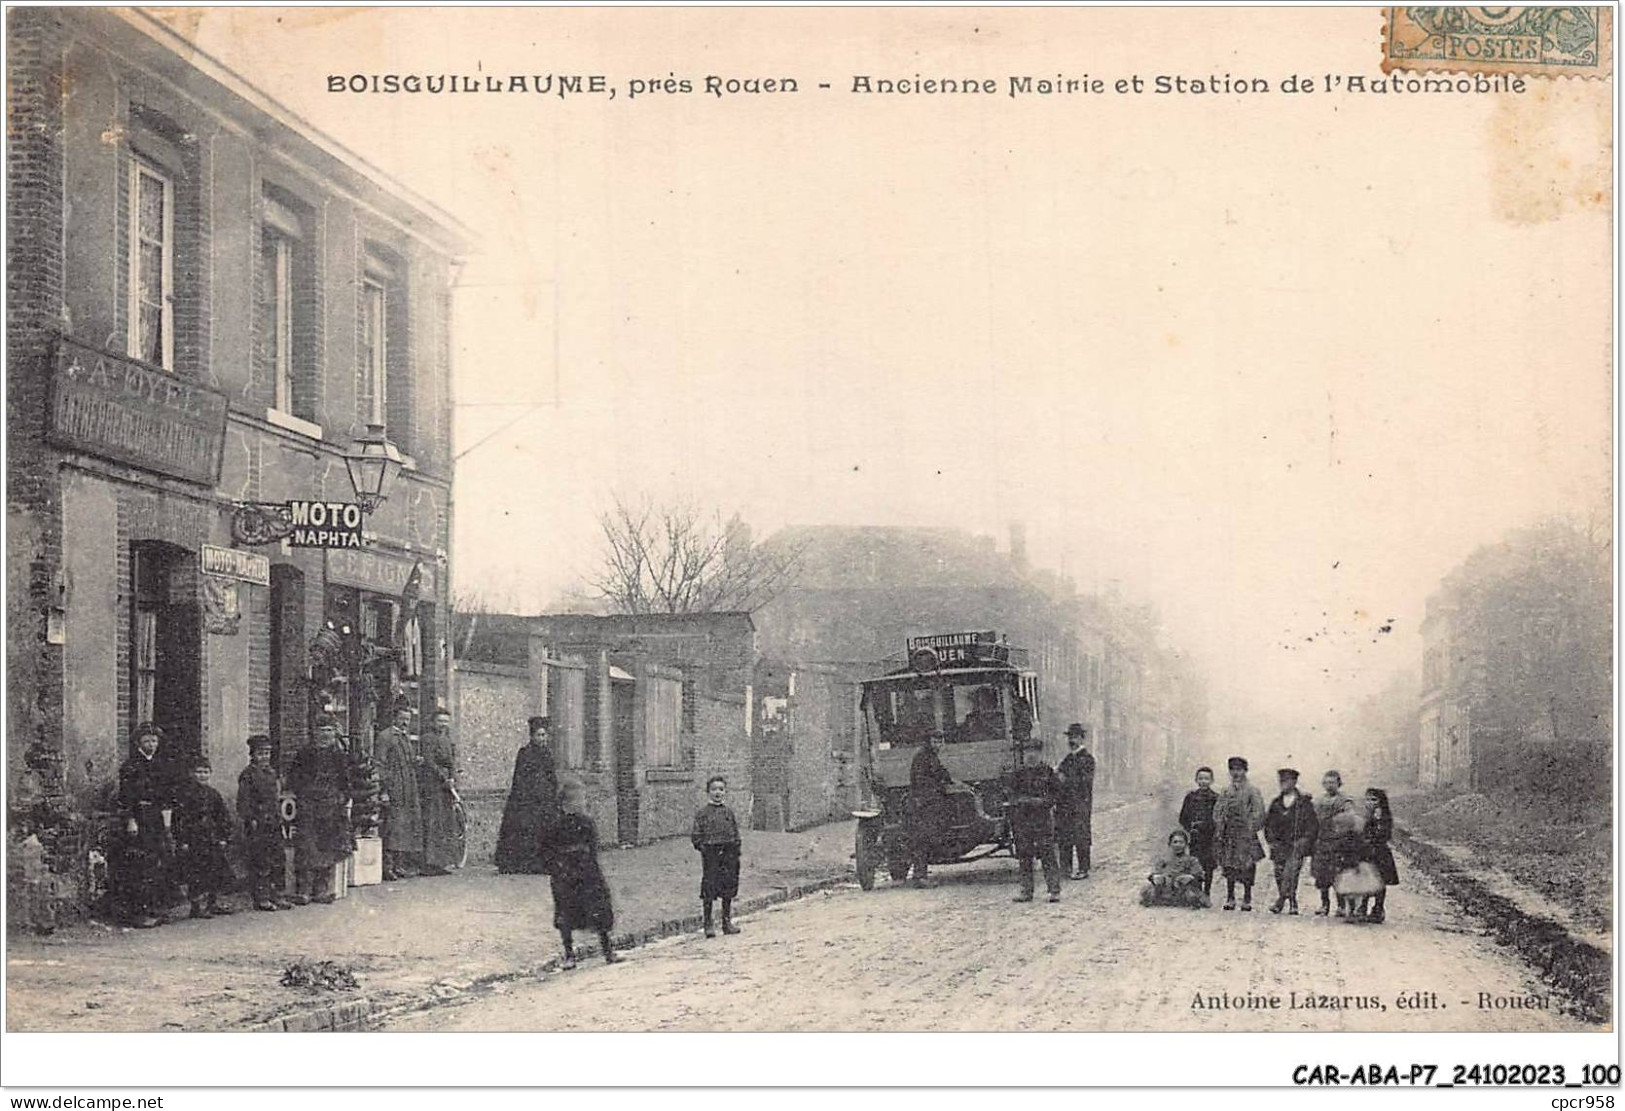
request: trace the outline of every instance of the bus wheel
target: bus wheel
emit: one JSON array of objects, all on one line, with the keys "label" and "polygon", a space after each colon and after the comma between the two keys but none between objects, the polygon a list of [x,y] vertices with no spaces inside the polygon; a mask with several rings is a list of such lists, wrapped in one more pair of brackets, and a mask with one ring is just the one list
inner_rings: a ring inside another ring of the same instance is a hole
[{"label": "bus wheel", "polygon": [[878,822],[872,819],[859,820],[856,831],[855,858],[857,878],[861,888],[867,892],[873,889],[877,870],[881,856]]}]

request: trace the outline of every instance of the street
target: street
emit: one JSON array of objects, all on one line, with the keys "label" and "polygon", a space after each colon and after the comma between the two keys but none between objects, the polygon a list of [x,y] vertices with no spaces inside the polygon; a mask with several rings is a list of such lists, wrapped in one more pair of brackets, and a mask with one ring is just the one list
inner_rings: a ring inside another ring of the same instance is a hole
[{"label": "street", "polygon": [[1559,1031],[1591,1028],[1563,1013],[1515,955],[1494,945],[1401,862],[1402,886],[1390,892],[1385,926],[1355,926],[1311,915],[1316,897],[1305,872],[1302,918],[1268,914],[1272,883],[1260,883],[1253,913],[1141,908],[1135,897],[1148,861],[1171,824],[1153,806],[1132,805],[1095,816],[1095,873],[1089,880],[1066,884],[1062,903],[1014,905],[1015,863],[1000,859],[936,870],[940,886],[922,891],[883,883],[867,894],[852,885],[744,918],[742,935],[709,940],[692,935],[633,950],[616,968],[584,959],[580,968],[399,1018],[387,1029],[482,1031]]}]

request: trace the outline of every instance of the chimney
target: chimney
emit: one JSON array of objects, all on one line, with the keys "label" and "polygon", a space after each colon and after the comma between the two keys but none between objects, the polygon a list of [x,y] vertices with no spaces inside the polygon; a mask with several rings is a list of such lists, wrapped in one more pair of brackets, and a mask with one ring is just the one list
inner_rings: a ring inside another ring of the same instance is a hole
[{"label": "chimney", "polygon": [[1016,521],[1009,524],[1009,536],[1010,558],[1013,565],[1016,570],[1023,573],[1028,570],[1028,560],[1026,526],[1024,522]]}]

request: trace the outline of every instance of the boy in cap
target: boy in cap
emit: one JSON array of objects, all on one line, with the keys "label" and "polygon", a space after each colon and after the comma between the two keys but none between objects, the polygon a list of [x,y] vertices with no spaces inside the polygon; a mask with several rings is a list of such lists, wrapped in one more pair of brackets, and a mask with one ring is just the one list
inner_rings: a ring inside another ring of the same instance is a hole
[{"label": "boy in cap", "polygon": [[717,936],[713,921],[713,901],[720,898],[722,909],[722,933],[732,935],[741,932],[731,918],[732,904],[738,893],[741,846],[742,842],[736,817],[731,809],[723,802],[727,787],[726,777],[714,775],[706,782],[708,801],[696,811],[690,840],[702,856],[701,897],[702,901],[704,934],[709,939]]},{"label": "boy in cap", "polygon": [[266,734],[256,734],[249,738],[250,763],[240,774],[237,788],[236,807],[243,834],[244,856],[248,870],[254,908],[263,912],[291,908],[292,904],[282,898],[285,856],[280,809],[280,786],[277,774],[271,763],[272,741]]},{"label": "boy in cap", "polygon": [[1231,783],[1219,796],[1214,809],[1215,839],[1218,861],[1223,870],[1228,888],[1224,910],[1236,910],[1235,890],[1238,882],[1244,887],[1241,911],[1252,911],[1251,897],[1256,875],[1256,865],[1265,855],[1257,837],[1266,815],[1261,793],[1247,779],[1248,763],[1243,757],[1231,757],[1227,763]]},{"label": "boy in cap", "polygon": [[221,796],[208,782],[211,772],[209,760],[199,757],[192,760],[192,778],[180,786],[174,816],[174,833],[178,848],[181,878],[186,885],[192,918],[228,915],[233,911],[218,903],[217,898],[235,879],[227,856],[232,824],[231,817]]},{"label": "boy in cap", "polygon": [[1289,914],[1299,914],[1297,892],[1303,861],[1313,850],[1318,832],[1318,821],[1313,801],[1301,794],[1297,787],[1299,772],[1287,766],[1278,770],[1280,793],[1271,803],[1265,818],[1264,831],[1270,850],[1279,896],[1270,909],[1272,913],[1279,914],[1284,907],[1290,906]]}]

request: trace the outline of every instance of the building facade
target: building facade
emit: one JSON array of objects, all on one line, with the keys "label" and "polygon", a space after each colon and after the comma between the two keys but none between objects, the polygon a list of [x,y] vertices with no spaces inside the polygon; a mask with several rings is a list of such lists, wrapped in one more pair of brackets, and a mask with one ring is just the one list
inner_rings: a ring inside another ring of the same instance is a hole
[{"label": "building facade", "polygon": [[[348,733],[369,738],[377,699],[406,694],[425,712],[443,695],[451,513],[450,285],[467,239],[454,221],[309,127],[152,18],[135,10],[36,8],[10,11],[8,438],[8,768],[13,836],[39,835],[52,869],[72,887],[94,852],[93,817],[140,721],[157,721],[175,752],[208,756],[229,799],[250,733],[270,733],[282,765],[305,743],[314,709],[336,712]],[[343,456],[375,424],[404,455],[404,470],[355,547],[333,550],[264,543],[242,527],[254,504],[356,501]]]}]

